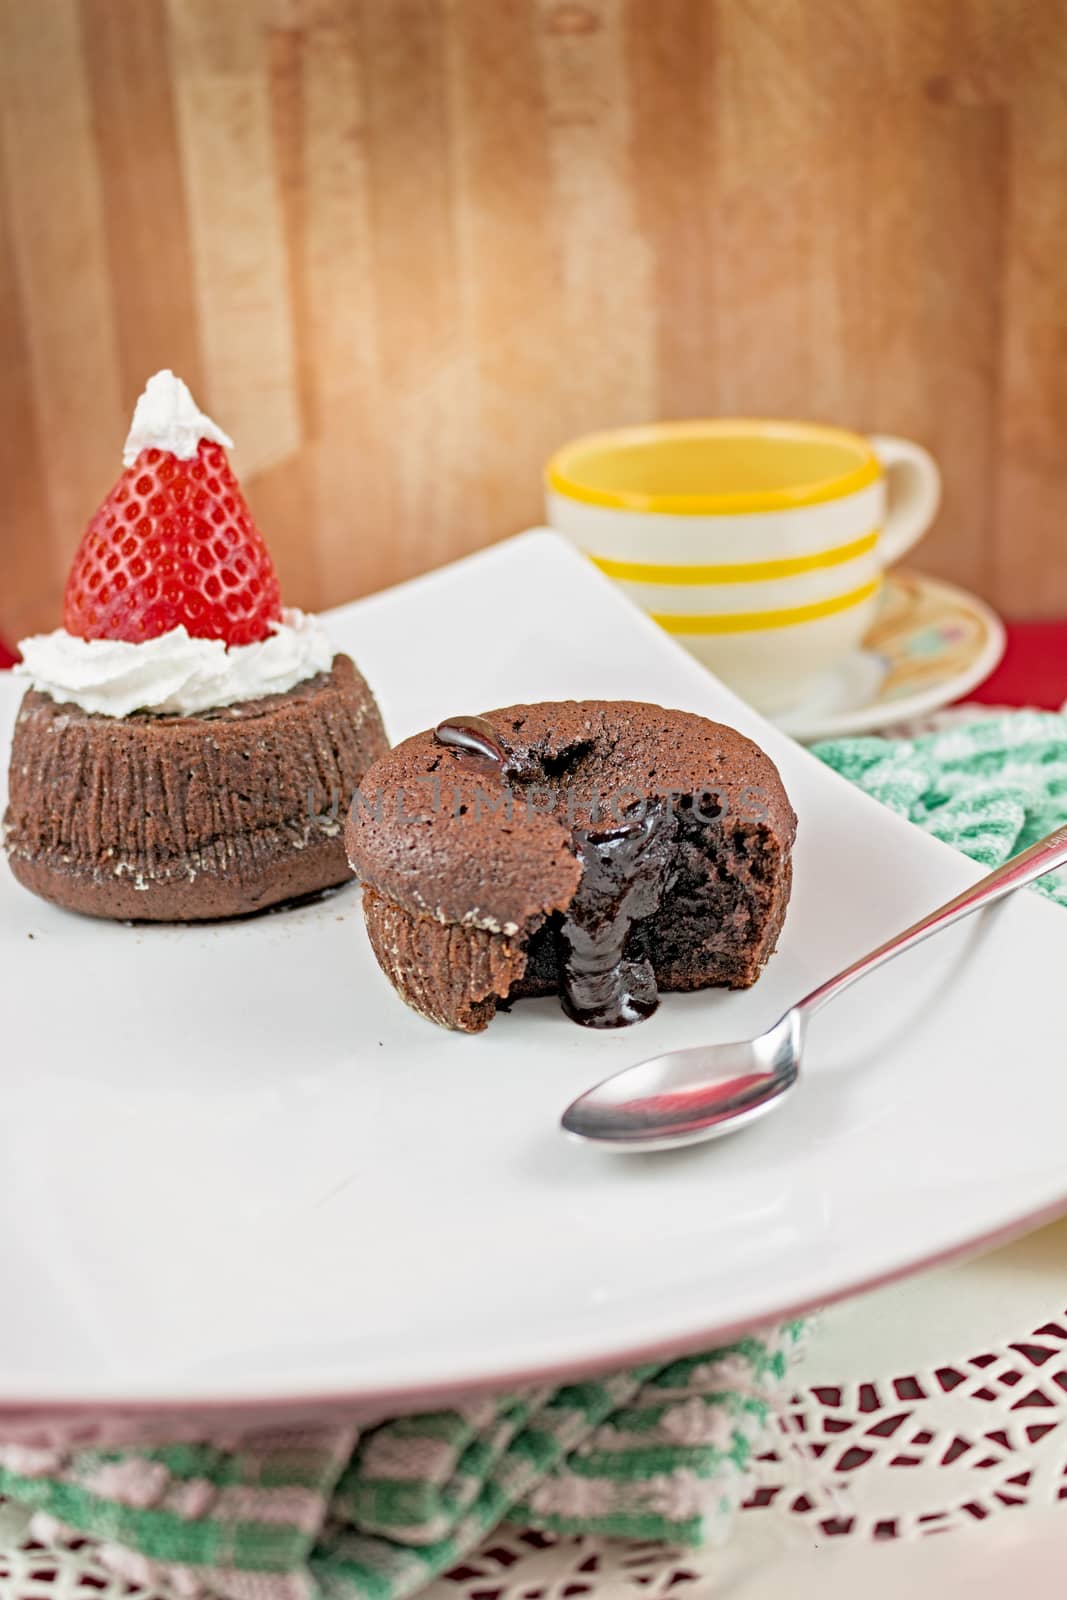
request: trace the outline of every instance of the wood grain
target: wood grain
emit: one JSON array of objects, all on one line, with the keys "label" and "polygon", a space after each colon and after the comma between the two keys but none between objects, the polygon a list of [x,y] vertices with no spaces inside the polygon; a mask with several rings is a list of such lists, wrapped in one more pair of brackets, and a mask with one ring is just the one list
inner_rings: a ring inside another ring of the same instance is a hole
[{"label": "wood grain", "polygon": [[946,503],[920,563],[981,591],[1013,615],[1067,613],[1067,0],[487,0],[0,0],[0,464],[7,502],[0,530],[0,635],[55,625],[69,554],[116,470],[129,410],[146,375],[171,364],[238,441],[236,461],[293,603],[320,607],[419,572],[538,520],[543,457],[576,431],[657,417],[729,412],[815,416],[920,439],[941,459]]}]

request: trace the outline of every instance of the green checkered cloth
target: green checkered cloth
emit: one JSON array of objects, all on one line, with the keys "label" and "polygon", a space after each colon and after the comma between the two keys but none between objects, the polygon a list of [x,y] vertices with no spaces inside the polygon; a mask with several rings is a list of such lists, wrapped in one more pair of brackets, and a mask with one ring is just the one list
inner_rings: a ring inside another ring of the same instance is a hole
[{"label": "green checkered cloth", "polygon": [[[535,1529],[694,1543],[723,1539],[749,1486],[752,1459],[771,1444],[776,1412],[803,1326],[795,1321],[710,1352],[556,1389],[531,1389],[449,1411],[392,1419],[360,1432],[344,1423],[251,1430],[202,1442],[69,1449],[15,1444],[0,1446],[0,1492],[36,1512],[30,1529],[46,1544],[74,1532],[97,1542],[100,1558],[133,1581],[216,1600],[402,1600],[469,1553],[504,1519]],[[897,812],[986,865],[994,865],[1067,818],[1067,722],[1056,714],[1016,713],[912,740],[857,739],[821,745],[816,752],[823,761]],[[1067,905],[1067,875],[1043,879],[1040,890]]]},{"label": "green checkered cloth", "polygon": [[132,1581],[186,1596],[240,1600],[403,1600],[470,1552],[505,1518],[536,1529],[701,1543],[723,1537],[747,1488],[752,1457],[765,1444],[802,1324],[792,1322],[704,1354],[554,1389],[539,1388],[475,1403],[463,1409],[392,1419],[360,1434],[345,1424],[259,1429],[217,1441],[67,1450],[21,1445],[0,1446],[0,1493],[35,1510],[30,1532],[45,1544],[59,1543],[73,1530],[98,1541],[101,1560]]},{"label": "green checkered cloth", "polygon": [[[1067,717],[1057,712],[1017,711],[957,724],[914,739],[853,738],[815,744],[813,752],[836,771],[899,814],[989,868],[1040,839],[1067,819]],[[1038,879],[1035,890],[1067,906],[1067,868]]]}]

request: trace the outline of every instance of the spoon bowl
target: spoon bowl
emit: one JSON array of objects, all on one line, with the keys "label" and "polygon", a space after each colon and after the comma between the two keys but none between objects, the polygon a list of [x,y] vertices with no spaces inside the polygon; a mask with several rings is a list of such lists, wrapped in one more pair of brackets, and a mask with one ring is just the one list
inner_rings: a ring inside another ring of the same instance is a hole
[{"label": "spoon bowl", "polygon": [[756,1039],[674,1050],[616,1073],[575,1100],[562,1116],[563,1130],[586,1141],[637,1152],[675,1148],[732,1133],[764,1116],[797,1083],[802,1041],[802,1019],[794,1009]]}]

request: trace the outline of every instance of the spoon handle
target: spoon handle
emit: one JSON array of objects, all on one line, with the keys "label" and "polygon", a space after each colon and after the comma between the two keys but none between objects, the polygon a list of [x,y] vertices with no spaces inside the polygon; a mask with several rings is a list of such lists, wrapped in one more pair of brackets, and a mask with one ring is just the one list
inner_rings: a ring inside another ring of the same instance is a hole
[{"label": "spoon handle", "polygon": [[794,1009],[808,1017],[860,978],[929,937],[1022,887],[1067,862],[1067,824],[1064,824],[1025,850],[1013,856],[962,893],[823,983],[799,1002]]}]

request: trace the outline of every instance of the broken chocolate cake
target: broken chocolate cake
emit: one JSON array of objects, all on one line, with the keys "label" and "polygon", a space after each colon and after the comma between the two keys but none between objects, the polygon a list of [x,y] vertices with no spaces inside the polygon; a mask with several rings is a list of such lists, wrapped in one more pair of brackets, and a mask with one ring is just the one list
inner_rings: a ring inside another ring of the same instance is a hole
[{"label": "broken chocolate cake", "polygon": [[688,713],[641,703],[586,701],[511,706],[480,717],[453,718],[400,744],[370,767],[354,800],[345,833],[349,860],[363,882],[366,924],[377,959],[401,996],[421,1014],[447,1027],[473,1032],[486,1028],[498,1006],[525,996],[558,993],[569,1016],[588,1026],[617,1028],[653,1012],[660,991],[751,986],[775,947],[788,902],[796,820],[773,762],[736,730]]}]

